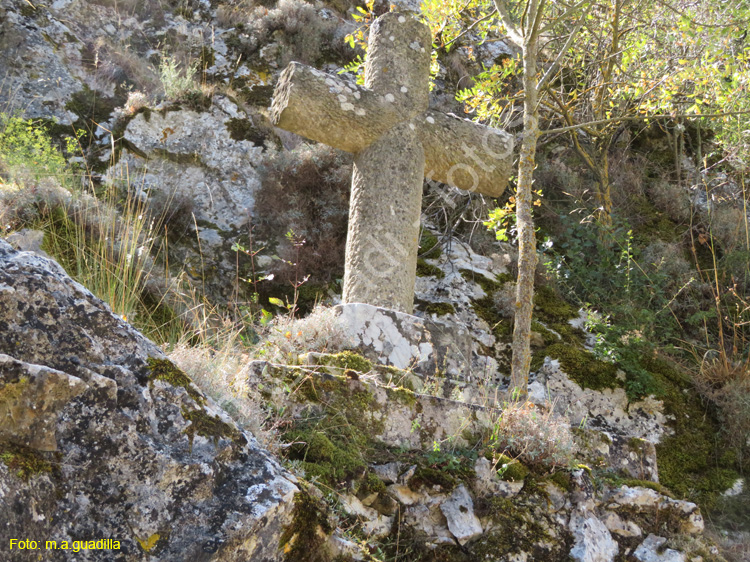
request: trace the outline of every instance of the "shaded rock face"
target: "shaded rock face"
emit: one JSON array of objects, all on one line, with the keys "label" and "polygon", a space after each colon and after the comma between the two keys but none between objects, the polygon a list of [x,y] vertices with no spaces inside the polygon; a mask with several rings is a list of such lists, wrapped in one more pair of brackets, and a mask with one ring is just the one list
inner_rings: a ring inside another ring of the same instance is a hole
[{"label": "shaded rock face", "polygon": [[[55,552],[54,560],[143,560],[147,551],[149,560],[281,560],[280,536],[292,518],[295,479],[257,447],[252,437],[244,435],[165,359],[159,349],[116,316],[87,290],[71,280],[57,264],[31,253],[17,252],[0,240],[0,440],[0,509],[4,515],[0,536],[4,560],[29,560],[29,551],[7,550],[10,538],[67,541],[71,550]],[[119,540],[120,550],[72,550],[73,541],[103,539]]]}]

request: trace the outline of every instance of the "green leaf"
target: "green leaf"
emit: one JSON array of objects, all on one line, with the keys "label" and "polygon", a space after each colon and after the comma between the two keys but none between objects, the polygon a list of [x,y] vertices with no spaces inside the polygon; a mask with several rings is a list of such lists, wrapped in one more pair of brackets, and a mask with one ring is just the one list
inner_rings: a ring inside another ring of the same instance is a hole
[{"label": "green leaf", "polygon": [[286,306],[284,302],[281,299],[273,297],[268,298],[269,302],[269,303],[275,305],[275,306],[284,307]]}]

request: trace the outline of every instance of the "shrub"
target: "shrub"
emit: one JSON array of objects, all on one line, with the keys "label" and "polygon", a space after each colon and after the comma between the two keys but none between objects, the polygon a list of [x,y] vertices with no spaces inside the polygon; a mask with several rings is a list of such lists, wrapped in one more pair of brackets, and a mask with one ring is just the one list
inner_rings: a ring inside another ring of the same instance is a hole
[{"label": "shrub", "polygon": [[[40,178],[57,177],[70,173],[66,161],[59,150],[53,146],[48,135],[37,121],[25,119],[0,112],[0,175],[12,182],[37,182]],[[75,146],[75,140],[71,140],[69,147]]]},{"label": "shrub", "polygon": [[[280,0],[274,9],[259,6],[247,15],[247,22],[244,26],[245,32],[239,38],[239,48],[246,57],[252,56],[263,46],[275,42],[280,46],[277,62],[284,66],[292,60],[313,64],[320,58],[323,48],[330,45],[336,26],[336,20],[323,18],[312,5],[300,0]],[[224,17],[231,12],[225,8],[222,13]]]},{"label": "shrub", "polygon": [[[281,257],[273,271],[278,281],[285,285],[299,277],[310,276],[309,284],[327,283],[343,275],[344,258],[348,218],[348,206],[351,177],[351,157],[322,145],[302,145],[293,151],[277,153],[263,168],[263,184],[256,197],[256,237],[266,241],[269,249]],[[284,236],[290,230],[294,232],[296,239],[305,241],[299,255],[293,241]]]},{"label": "shrub", "polygon": [[694,382],[701,395],[718,407],[724,430],[729,441],[744,460],[750,459],[750,360],[733,360],[725,356],[703,361],[700,369],[695,373]]},{"label": "shrub", "polygon": [[154,269],[153,253],[159,253],[154,241],[153,223],[146,211],[145,203],[137,198],[125,180],[123,185],[95,186],[87,176],[82,176],[68,166],[61,153],[53,147],[46,133],[33,121],[0,116],[0,122],[6,126],[0,129],[0,165],[16,182],[6,184],[0,178],[0,219],[6,232],[26,228],[44,231],[42,249],[56,259],[72,277],[110,305],[113,312],[131,321],[148,335],[158,335],[160,328],[152,316],[153,311],[144,301],[144,288]]},{"label": "shrub", "polygon": [[159,69],[161,81],[166,99],[173,101],[178,101],[192,94],[198,90],[195,81],[195,77],[197,70],[195,64],[185,65],[184,69],[180,68],[180,64],[175,57],[169,56],[164,56],[161,61]]},{"label": "shrub", "polygon": [[526,465],[544,469],[554,469],[560,467],[569,467],[574,464],[576,446],[567,418],[555,417],[553,404],[547,404],[543,407],[539,407],[530,402],[519,403],[514,401],[505,407],[493,430],[492,443],[495,449],[503,454],[508,453]]},{"label": "shrub", "polygon": [[266,340],[258,351],[258,355],[269,360],[284,363],[297,363],[299,354],[310,351],[334,353],[353,348],[355,343],[352,338],[339,323],[332,308],[317,307],[309,316],[291,321],[281,317],[269,328]]}]

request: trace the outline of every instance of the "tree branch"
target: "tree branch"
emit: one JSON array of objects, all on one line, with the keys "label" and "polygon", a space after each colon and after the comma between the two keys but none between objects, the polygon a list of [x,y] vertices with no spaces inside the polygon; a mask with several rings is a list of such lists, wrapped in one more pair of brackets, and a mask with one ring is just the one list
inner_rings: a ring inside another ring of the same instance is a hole
[{"label": "tree branch", "polygon": [[619,122],[632,121],[640,121],[670,119],[683,118],[691,119],[696,118],[716,118],[729,116],[744,115],[750,114],[750,110],[728,112],[707,114],[666,114],[627,116],[604,119],[542,131],[541,135],[560,133],[582,128]]},{"label": "tree branch", "polygon": [[459,39],[470,32],[474,28],[479,24],[494,16],[497,12],[496,9],[491,12],[483,17],[475,21],[465,30],[458,35],[453,39],[442,46],[445,49],[454,43]]},{"label": "tree branch", "polygon": [[523,38],[519,29],[513,21],[508,10],[507,4],[505,0],[493,0],[497,12],[509,38],[514,43],[521,49],[523,45]]},{"label": "tree branch", "polygon": [[540,90],[544,88],[548,80],[556,73],[563,55],[567,52],[575,37],[580,30],[582,25],[580,22],[571,33],[563,47],[559,51],[557,56],[551,67],[547,70],[541,79],[538,84],[538,89]]}]

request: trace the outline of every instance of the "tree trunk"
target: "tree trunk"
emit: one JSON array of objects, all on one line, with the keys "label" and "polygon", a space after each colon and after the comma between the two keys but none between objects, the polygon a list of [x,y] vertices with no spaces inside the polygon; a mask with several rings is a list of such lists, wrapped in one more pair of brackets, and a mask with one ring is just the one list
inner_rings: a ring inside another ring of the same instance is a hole
[{"label": "tree trunk", "polygon": [[[515,315],[512,348],[511,382],[509,390],[513,399],[522,399],[527,395],[528,379],[531,358],[530,341],[534,288],[534,279],[537,260],[535,232],[532,213],[533,203],[533,174],[535,167],[535,157],[537,142],[539,136],[537,76],[537,54],[538,44],[533,33],[526,37],[523,47],[523,78],[525,95],[524,108],[524,133],[520,152],[519,171],[516,199],[516,212],[519,246],[518,269],[518,279],[516,291]],[[530,9],[531,15],[536,12]]]}]

